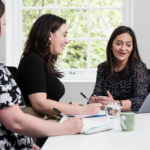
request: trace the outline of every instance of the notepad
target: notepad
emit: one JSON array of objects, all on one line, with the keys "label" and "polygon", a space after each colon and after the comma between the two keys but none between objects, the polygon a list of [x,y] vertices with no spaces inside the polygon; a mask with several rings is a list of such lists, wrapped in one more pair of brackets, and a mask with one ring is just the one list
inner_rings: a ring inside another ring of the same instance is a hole
[{"label": "notepad", "polygon": [[[79,133],[84,134],[90,134],[103,131],[112,130],[113,128],[113,127],[107,124],[104,124],[93,120],[89,118],[83,118],[83,121],[84,127],[83,127],[81,132]],[[61,123],[68,119],[69,118],[64,117],[60,120],[60,124]]]}]

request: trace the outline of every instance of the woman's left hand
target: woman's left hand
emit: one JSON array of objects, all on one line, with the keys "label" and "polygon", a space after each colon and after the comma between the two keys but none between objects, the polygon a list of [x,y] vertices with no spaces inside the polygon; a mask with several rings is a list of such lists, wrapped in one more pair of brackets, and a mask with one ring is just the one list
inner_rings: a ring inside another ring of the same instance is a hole
[{"label": "woman's left hand", "polygon": [[111,101],[115,101],[113,98],[113,97],[109,91],[107,91],[107,93],[108,97],[105,97],[101,96],[103,97],[98,97],[98,102],[102,104],[102,109],[105,109],[106,102]]}]

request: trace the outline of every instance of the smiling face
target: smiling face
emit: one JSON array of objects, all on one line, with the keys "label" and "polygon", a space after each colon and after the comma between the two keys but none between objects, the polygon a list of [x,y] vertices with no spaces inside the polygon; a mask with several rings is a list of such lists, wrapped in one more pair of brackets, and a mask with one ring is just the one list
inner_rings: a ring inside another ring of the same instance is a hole
[{"label": "smiling face", "polygon": [[5,11],[4,13],[0,19],[1,23],[1,27],[0,36],[4,33],[4,28],[6,20],[6,16]]},{"label": "smiling face", "polygon": [[113,54],[117,62],[127,62],[130,55],[133,49],[133,43],[131,35],[127,33],[123,33],[123,34],[118,35],[114,40],[112,44],[112,48],[111,49],[113,52]]},{"label": "smiling face", "polygon": [[58,30],[54,33],[50,33],[50,37],[49,40],[51,41],[50,50],[51,48],[51,53],[54,55],[58,55],[62,54],[62,50],[63,51],[65,46],[67,45],[65,44],[68,44],[67,34],[68,32],[66,24],[62,24]]}]

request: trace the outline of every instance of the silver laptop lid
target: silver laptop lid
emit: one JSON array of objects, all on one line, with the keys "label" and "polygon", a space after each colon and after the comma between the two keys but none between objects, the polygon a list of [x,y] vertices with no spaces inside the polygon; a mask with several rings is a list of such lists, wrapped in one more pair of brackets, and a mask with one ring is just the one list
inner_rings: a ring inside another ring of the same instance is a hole
[{"label": "silver laptop lid", "polygon": [[149,93],[142,105],[139,110],[138,113],[150,113],[150,93]]}]

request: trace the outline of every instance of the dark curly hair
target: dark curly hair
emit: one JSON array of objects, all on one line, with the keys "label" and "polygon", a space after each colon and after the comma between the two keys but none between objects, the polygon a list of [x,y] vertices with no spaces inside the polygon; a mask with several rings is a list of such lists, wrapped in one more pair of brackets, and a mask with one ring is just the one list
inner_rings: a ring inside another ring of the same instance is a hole
[{"label": "dark curly hair", "polygon": [[114,63],[115,57],[114,59],[113,51],[111,50],[113,42],[117,36],[124,33],[128,33],[132,38],[133,44],[133,49],[130,55],[126,66],[121,72],[120,76],[121,78],[125,78],[129,73],[129,71],[131,67],[131,63],[135,60],[142,62],[140,61],[142,61],[139,54],[137,43],[136,37],[134,32],[131,28],[124,26],[119,26],[119,27],[115,29],[111,35],[111,36],[108,42],[106,52],[107,57],[106,64],[108,68],[109,72],[108,73],[108,78],[111,78],[114,74]]},{"label": "dark curly hair", "polygon": [[58,77],[60,78],[63,77],[62,72],[59,72],[56,67],[57,55],[52,55],[52,53],[50,51],[50,44],[49,40],[50,32],[54,33],[59,29],[62,24],[66,23],[66,20],[62,19],[62,18],[55,15],[49,14],[45,14],[38,18],[34,24],[33,25],[30,32],[27,40],[25,44],[24,53],[23,51],[22,57],[24,57],[28,55],[33,52],[34,52],[39,55],[42,59],[44,63],[45,64],[48,71],[54,74]]}]

